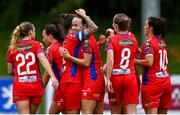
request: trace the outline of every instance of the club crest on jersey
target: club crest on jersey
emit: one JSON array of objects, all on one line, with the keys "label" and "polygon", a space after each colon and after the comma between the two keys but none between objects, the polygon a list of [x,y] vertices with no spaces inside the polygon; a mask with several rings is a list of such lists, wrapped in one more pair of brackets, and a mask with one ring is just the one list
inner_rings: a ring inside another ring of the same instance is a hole
[{"label": "club crest on jersey", "polygon": [[146,54],[151,54],[153,52],[152,49],[152,43],[148,42],[146,43],[145,44],[145,50]]},{"label": "club crest on jersey", "polygon": [[159,41],[158,44],[159,48],[166,48],[166,45],[164,41]]},{"label": "club crest on jersey", "polygon": [[28,44],[24,45],[18,45],[17,51],[20,52],[21,52],[32,49],[32,45],[31,44]]},{"label": "club crest on jersey", "polygon": [[119,40],[119,45],[122,46],[133,46],[134,43],[133,40],[129,39],[123,39]]},{"label": "club crest on jersey", "polygon": [[84,43],[84,49],[86,50],[90,48],[90,45],[89,40],[85,40]]}]

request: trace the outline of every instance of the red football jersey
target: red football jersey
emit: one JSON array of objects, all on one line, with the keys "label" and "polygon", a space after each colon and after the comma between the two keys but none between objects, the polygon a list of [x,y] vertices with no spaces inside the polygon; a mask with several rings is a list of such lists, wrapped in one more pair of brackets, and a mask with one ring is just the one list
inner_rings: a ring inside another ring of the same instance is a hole
[{"label": "red football jersey", "polygon": [[106,44],[106,51],[110,49],[112,49],[114,53],[114,64],[112,74],[115,75],[134,74],[135,72],[134,60],[136,57],[138,50],[138,45],[137,41],[135,37],[131,32],[127,32],[126,34],[117,34],[113,36],[110,37]]},{"label": "red football jersey", "polygon": [[43,95],[44,91],[42,84],[41,76],[39,66],[39,62],[37,56],[38,53],[43,52],[43,47],[41,43],[33,40],[22,40],[18,46],[17,50],[15,51],[13,51],[10,47],[8,50],[6,61],[10,63],[13,63],[14,70],[14,74],[15,78],[14,77],[13,91],[13,95],[25,95],[30,96]]},{"label": "red football jersey", "polygon": [[169,77],[169,74],[167,66],[168,62],[168,49],[166,45],[166,44],[163,39],[156,37],[154,37],[144,42],[144,44],[142,46],[141,59],[145,59],[145,56],[152,55],[153,57],[153,63],[152,67],[148,68],[149,67],[144,67],[143,70],[143,83],[146,84],[149,82],[147,81],[155,82],[159,80],[159,78],[164,78]]},{"label": "red football jersey", "polygon": [[48,59],[52,66],[53,72],[55,73],[57,80],[58,78],[58,80],[60,84],[61,74],[62,60],[62,56],[60,54],[59,49],[61,45],[62,47],[62,44],[60,42],[56,41],[56,42],[52,44],[48,47],[46,51],[46,55]]},{"label": "red football jersey", "polygon": [[100,50],[97,42],[95,38],[93,37],[95,36],[90,36],[88,39],[83,42],[82,46],[82,50],[84,53],[88,53],[92,54],[91,62],[89,67],[83,67],[83,80],[84,84],[94,84],[94,83],[99,81],[100,82],[104,81],[104,80],[102,72],[102,61],[100,53]]},{"label": "red football jersey", "polygon": [[[62,75],[61,84],[64,83],[69,82],[73,83],[77,83],[81,84],[82,83],[81,79],[82,81],[81,75],[82,77],[82,71],[80,66],[74,63],[70,60],[66,59],[63,58]],[[65,39],[65,41],[63,45],[63,47],[67,49],[70,55],[75,57],[78,58],[80,56],[81,42],[82,41],[84,40],[84,31],[83,31],[76,33],[75,37],[73,34],[68,34]]]}]

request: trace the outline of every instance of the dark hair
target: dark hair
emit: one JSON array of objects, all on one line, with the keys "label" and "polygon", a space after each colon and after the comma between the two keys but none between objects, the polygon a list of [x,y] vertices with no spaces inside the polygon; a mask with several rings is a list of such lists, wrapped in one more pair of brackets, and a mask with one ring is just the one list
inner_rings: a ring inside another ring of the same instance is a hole
[{"label": "dark hair", "polygon": [[75,16],[75,14],[63,13],[59,14],[58,17],[59,20],[62,24],[63,25],[65,34],[67,34],[69,29],[70,29],[72,25],[72,21]]},{"label": "dark hair", "polygon": [[47,35],[51,34],[56,40],[57,38],[57,40],[62,42],[64,39],[65,35],[63,30],[63,26],[59,24],[56,25],[54,24],[49,23],[45,25],[44,29]]},{"label": "dark hair", "polygon": [[165,19],[161,17],[152,17],[152,16],[148,18],[148,22],[147,22],[150,27],[153,27],[153,34],[156,36],[161,36],[162,39],[165,35]]},{"label": "dark hair", "polygon": [[29,31],[32,30],[33,30],[34,26],[31,22],[24,22],[19,25],[20,32],[20,36],[23,37],[27,36]]},{"label": "dark hair", "polygon": [[77,18],[80,18],[82,20],[82,24],[87,24],[84,18],[80,16],[77,14],[75,14],[76,19]]},{"label": "dark hair", "polygon": [[113,21],[116,25],[117,23],[121,31],[126,31],[130,29],[131,24],[131,20],[127,15],[123,13],[118,13],[120,14],[116,14],[113,19]]}]

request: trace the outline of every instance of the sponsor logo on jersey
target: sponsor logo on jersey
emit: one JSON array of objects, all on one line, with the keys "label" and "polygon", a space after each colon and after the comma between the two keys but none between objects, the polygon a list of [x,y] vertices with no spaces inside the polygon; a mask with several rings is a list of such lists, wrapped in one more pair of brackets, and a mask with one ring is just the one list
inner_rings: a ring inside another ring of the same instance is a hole
[{"label": "sponsor logo on jersey", "polygon": [[123,39],[119,40],[119,45],[122,46],[133,46],[134,43],[133,40],[129,39]]},{"label": "sponsor logo on jersey", "polygon": [[24,45],[18,45],[17,52],[22,52],[27,50],[31,50],[32,48],[32,44],[28,44]]},{"label": "sponsor logo on jersey", "polygon": [[148,54],[152,54],[153,50],[152,52],[152,43],[148,42],[145,44],[145,53]]}]

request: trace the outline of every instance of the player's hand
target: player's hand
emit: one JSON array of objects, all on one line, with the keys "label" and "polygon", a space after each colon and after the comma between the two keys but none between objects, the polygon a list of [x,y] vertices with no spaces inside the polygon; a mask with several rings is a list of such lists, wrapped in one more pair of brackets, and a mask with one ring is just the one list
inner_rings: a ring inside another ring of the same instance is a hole
[{"label": "player's hand", "polygon": [[107,71],[107,67],[105,63],[102,68],[102,70],[105,74]]},{"label": "player's hand", "polygon": [[105,35],[100,34],[98,43],[100,44],[98,45],[102,45],[106,42],[106,38]]},{"label": "player's hand", "polygon": [[86,13],[84,9],[78,9],[74,11],[78,14],[78,15],[83,17],[86,16]]},{"label": "player's hand", "polygon": [[111,82],[108,78],[107,82],[107,86],[108,92],[113,93],[114,93],[113,87]]},{"label": "player's hand", "polygon": [[115,33],[113,29],[109,28],[106,30],[106,35],[109,36],[113,36]]},{"label": "player's hand", "polygon": [[62,47],[60,47],[60,50],[59,48],[61,56],[65,58],[66,58],[70,55],[69,54],[68,50]]},{"label": "player's hand", "polygon": [[56,89],[58,88],[59,84],[58,80],[54,77],[51,77],[52,83],[52,87]]}]

